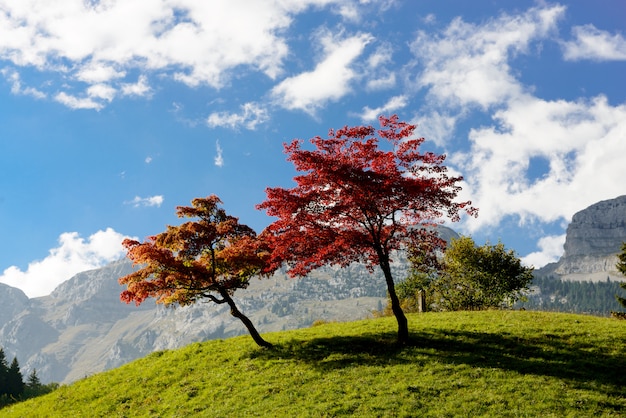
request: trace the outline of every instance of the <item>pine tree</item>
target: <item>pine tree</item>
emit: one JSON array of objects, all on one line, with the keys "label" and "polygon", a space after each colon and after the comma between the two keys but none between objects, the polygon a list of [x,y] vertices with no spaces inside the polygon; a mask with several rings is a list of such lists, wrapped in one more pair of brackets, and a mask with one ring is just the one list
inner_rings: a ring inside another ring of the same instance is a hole
[{"label": "pine tree", "polygon": [[28,375],[26,386],[27,388],[35,390],[40,388],[42,385],[37,373],[36,369],[33,369],[29,376]]},{"label": "pine tree", "polygon": [[25,385],[23,380],[23,376],[20,370],[18,361],[15,356],[8,370],[6,382],[7,384],[7,394],[14,399],[18,399],[24,392]]},{"label": "pine tree", "polygon": [[0,397],[8,393],[8,378],[9,368],[7,363],[5,354],[3,348],[0,348]]},{"label": "pine tree", "polygon": [[[621,252],[618,256],[619,261],[616,266],[620,272],[624,275],[626,275],[626,242],[622,243]],[[626,309],[626,298],[622,297],[616,294],[615,296],[618,302]],[[619,313],[612,312],[612,315],[619,318],[626,319],[626,313],[622,312],[617,312]],[[620,287],[626,291],[626,282],[621,282]]]}]

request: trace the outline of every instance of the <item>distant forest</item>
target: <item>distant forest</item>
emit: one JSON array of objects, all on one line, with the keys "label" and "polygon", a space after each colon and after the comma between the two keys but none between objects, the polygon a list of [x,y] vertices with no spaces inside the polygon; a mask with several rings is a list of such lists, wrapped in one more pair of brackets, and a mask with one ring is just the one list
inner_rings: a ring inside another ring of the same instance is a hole
[{"label": "distant forest", "polygon": [[564,281],[557,277],[548,276],[546,277],[535,277],[531,287],[531,291],[527,296],[527,301],[517,303],[515,307],[531,310],[566,312],[590,314],[600,316],[610,316],[611,311],[623,311],[622,307],[616,299],[615,295],[625,296],[619,281],[612,281],[607,277],[606,281],[599,282],[581,281]]}]

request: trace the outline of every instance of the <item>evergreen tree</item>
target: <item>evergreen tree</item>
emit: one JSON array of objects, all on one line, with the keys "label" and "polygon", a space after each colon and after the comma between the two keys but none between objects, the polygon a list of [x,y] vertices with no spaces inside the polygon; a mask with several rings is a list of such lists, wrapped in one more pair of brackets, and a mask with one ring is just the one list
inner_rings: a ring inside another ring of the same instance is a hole
[{"label": "evergreen tree", "polygon": [[33,369],[27,379],[26,387],[30,389],[39,389],[42,385],[37,373],[36,369]]},{"label": "evergreen tree", "polygon": [[[626,275],[626,242],[622,243],[621,252],[618,256],[619,261],[616,265],[618,269],[622,274]],[[626,298],[616,295],[616,298],[622,307],[626,308]],[[626,317],[626,313],[614,313],[614,316],[625,318]],[[619,286],[626,291],[626,282],[622,282]]]},{"label": "evergreen tree", "polygon": [[7,382],[7,394],[14,399],[18,399],[23,394],[25,386],[23,379],[23,376],[20,370],[18,361],[15,356],[8,370],[7,375],[6,384]]},{"label": "evergreen tree", "polygon": [[8,378],[9,368],[7,363],[5,354],[3,348],[0,348],[0,397],[8,393]]}]

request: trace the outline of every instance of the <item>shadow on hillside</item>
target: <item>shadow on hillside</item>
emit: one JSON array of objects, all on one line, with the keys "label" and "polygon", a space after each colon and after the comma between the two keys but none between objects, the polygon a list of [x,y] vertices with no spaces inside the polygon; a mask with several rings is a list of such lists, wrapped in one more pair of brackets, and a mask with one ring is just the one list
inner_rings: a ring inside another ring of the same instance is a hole
[{"label": "shadow on hillside", "polygon": [[337,336],[307,340],[295,340],[279,345],[273,350],[262,350],[252,353],[252,357],[283,359],[292,359],[309,363],[314,367],[323,370],[363,365],[385,365],[413,363],[417,362],[423,364],[433,360],[455,364],[466,364],[476,368],[495,368],[540,376],[550,376],[574,382],[582,386],[592,386],[597,390],[604,390],[610,395],[622,396],[623,389],[626,385],[626,354],[612,355],[602,352],[595,346],[574,341],[566,336],[547,334],[533,338],[521,338],[515,335],[457,331],[429,330],[423,333],[411,333],[412,346],[402,348],[395,344],[395,333],[355,336]]}]

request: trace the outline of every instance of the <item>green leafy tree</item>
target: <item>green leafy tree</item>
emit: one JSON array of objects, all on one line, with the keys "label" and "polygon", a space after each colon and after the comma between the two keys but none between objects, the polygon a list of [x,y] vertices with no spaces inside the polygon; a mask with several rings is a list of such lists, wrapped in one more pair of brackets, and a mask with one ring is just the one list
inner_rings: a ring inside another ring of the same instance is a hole
[{"label": "green leafy tree", "polygon": [[445,252],[442,261],[442,269],[438,278],[430,283],[429,290],[433,292],[435,308],[441,310],[473,310],[509,306],[522,297],[523,291],[527,290],[533,278],[532,272],[534,268],[523,266],[513,250],[507,250],[503,244],[477,246],[471,237],[461,237],[451,241],[450,245]]},{"label": "green leafy tree", "polygon": [[[428,310],[428,306],[432,303],[432,296],[430,290],[433,282],[438,276],[441,269],[441,258],[447,242],[436,235],[427,235],[420,241],[415,243],[408,248],[407,254],[410,267],[409,272],[405,280],[398,282],[396,286],[396,292],[402,308],[404,312],[408,313],[421,312]],[[385,316],[392,316],[391,304],[388,296],[388,303],[381,313]]]}]

